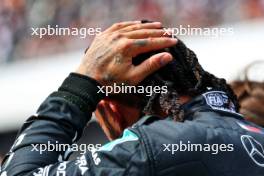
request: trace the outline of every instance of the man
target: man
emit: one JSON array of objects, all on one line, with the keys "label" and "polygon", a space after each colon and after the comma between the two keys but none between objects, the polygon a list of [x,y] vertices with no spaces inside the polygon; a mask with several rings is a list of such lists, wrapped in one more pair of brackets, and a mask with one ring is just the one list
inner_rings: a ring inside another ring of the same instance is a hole
[{"label": "man", "polygon": [[[114,25],[95,38],[85,55],[80,67],[65,80],[60,88],[46,99],[37,111],[37,115],[33,116],[24,124],[18,137],[5,159],[2,170],[2,175],[142,175],[182,175],[186,176],[193,175],[197,176],[202,175],[221,176],[225,175],[256,176],[263,176],[264,170],[264,159],[263,155],[264,133],[262,128],[244,121],[242,116],[236,112],[238,108],[237,100],[230,88],[223,79],[219,79],[202,69],[194,53],[190,50],[179,40],[170,38],[170,32],[163,30],[160,23],[141,23],[136,21],[119,23]],[[97,118],[106,134],[112,141],[97,150],[93,150],[72,161],[66,161],[70,152],[52,151],[45,151],[41,154],[36,149],[39,144],[55,143],[72,144],[78,140],[86,123],[90,120],[91,114],[94,110]],[[163,93],[154,92],[151,96],[147,96],[142,93],[128,94],[113,94],[106,98],[100,90],[102,86],[113,86],[115,83],[119,85],[123,83],[130,86],[166,86],[168,90]]]}]

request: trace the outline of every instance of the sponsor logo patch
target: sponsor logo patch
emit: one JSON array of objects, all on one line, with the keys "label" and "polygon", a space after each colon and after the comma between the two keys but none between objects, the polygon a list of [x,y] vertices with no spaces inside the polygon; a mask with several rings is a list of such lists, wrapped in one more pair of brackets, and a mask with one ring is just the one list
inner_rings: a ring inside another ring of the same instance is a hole
[{"label": "sponsor logo patch", "polygon": [[87,165],[88,163],[85,157],[85,155],[80,156],[82,157],[77,157],[77,159],[75,163],[77,165],[78,165],[79,168],[81,172],[81,175],[85,175],[83,174],[89,169]]},{"label": "sponsor logo patch", "polygon": [[246,151],[249,156],[254,162],[256,164],[261,167],[264,167],[264,148],[262,144],[254,138],[252,136],[248,135],[242,135],[241,137],[241,141]]},{"label": "sponsor logo patch", "polygon": [[235,107],[233,103],[226,94],[225,92],[219,91],[211,91],[203,94],[204,99],[205,98],[207,105],[209,105],[212,109],[217,110],[219,110],[234,113],[239,115],[241,115],[236,112]]}]

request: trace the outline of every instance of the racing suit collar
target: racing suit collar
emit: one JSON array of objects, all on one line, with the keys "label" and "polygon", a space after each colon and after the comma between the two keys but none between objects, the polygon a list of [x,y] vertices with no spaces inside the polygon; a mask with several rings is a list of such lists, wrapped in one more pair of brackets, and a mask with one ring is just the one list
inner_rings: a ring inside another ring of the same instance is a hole
[{"label": "racing suit collar", "polygon": [[224,91],[208,91],[194,98],[188,102],[182,105],[182,109],[184,110],[185,118],[186,119],[195,117],[191,114],[194,114],[195,112],[208,111],[212,111],[218,113],[229,115],[231,117],[237,118],[239,119],[243,119],[243,116],[237,112],[236,112],[234,104]]}]

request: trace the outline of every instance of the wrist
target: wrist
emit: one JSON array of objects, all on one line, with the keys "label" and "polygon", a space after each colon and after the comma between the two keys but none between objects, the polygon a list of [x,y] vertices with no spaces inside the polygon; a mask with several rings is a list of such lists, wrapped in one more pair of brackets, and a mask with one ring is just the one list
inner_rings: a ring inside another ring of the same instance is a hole
[{"label": "wrist", "polygon": [[98,91],[100,85],[97,81],[92,78],[80,73],[76,72],[77,73],[72,73],[67,77],[59,88],[57,92],[53,93],[52,96],[56,96],[61,97],[72,103],[76,105],[80,108],[81,111],[86,112],[93,112],[95,109],[100,100],[104,98],[105,95]]},{"label": "wrist", "polygon": [[87,71],[87,68],[81,65],[80,65],[76,71],[74,73],[88,77],[94,80],[99,84],[99,81],[97,77],[96,79],[96,76],[91,72],[93,71]]}]

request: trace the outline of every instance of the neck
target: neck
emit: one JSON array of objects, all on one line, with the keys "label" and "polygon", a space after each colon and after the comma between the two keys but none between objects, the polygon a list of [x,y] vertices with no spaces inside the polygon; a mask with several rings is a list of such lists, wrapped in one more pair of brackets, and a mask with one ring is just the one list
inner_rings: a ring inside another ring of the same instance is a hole
[{"label": "neck", "polygon": [[180,96],[180,100],[179,98],[181,104],[184,104],[190,101],[191,99],[191,97],[186,95]]}]

